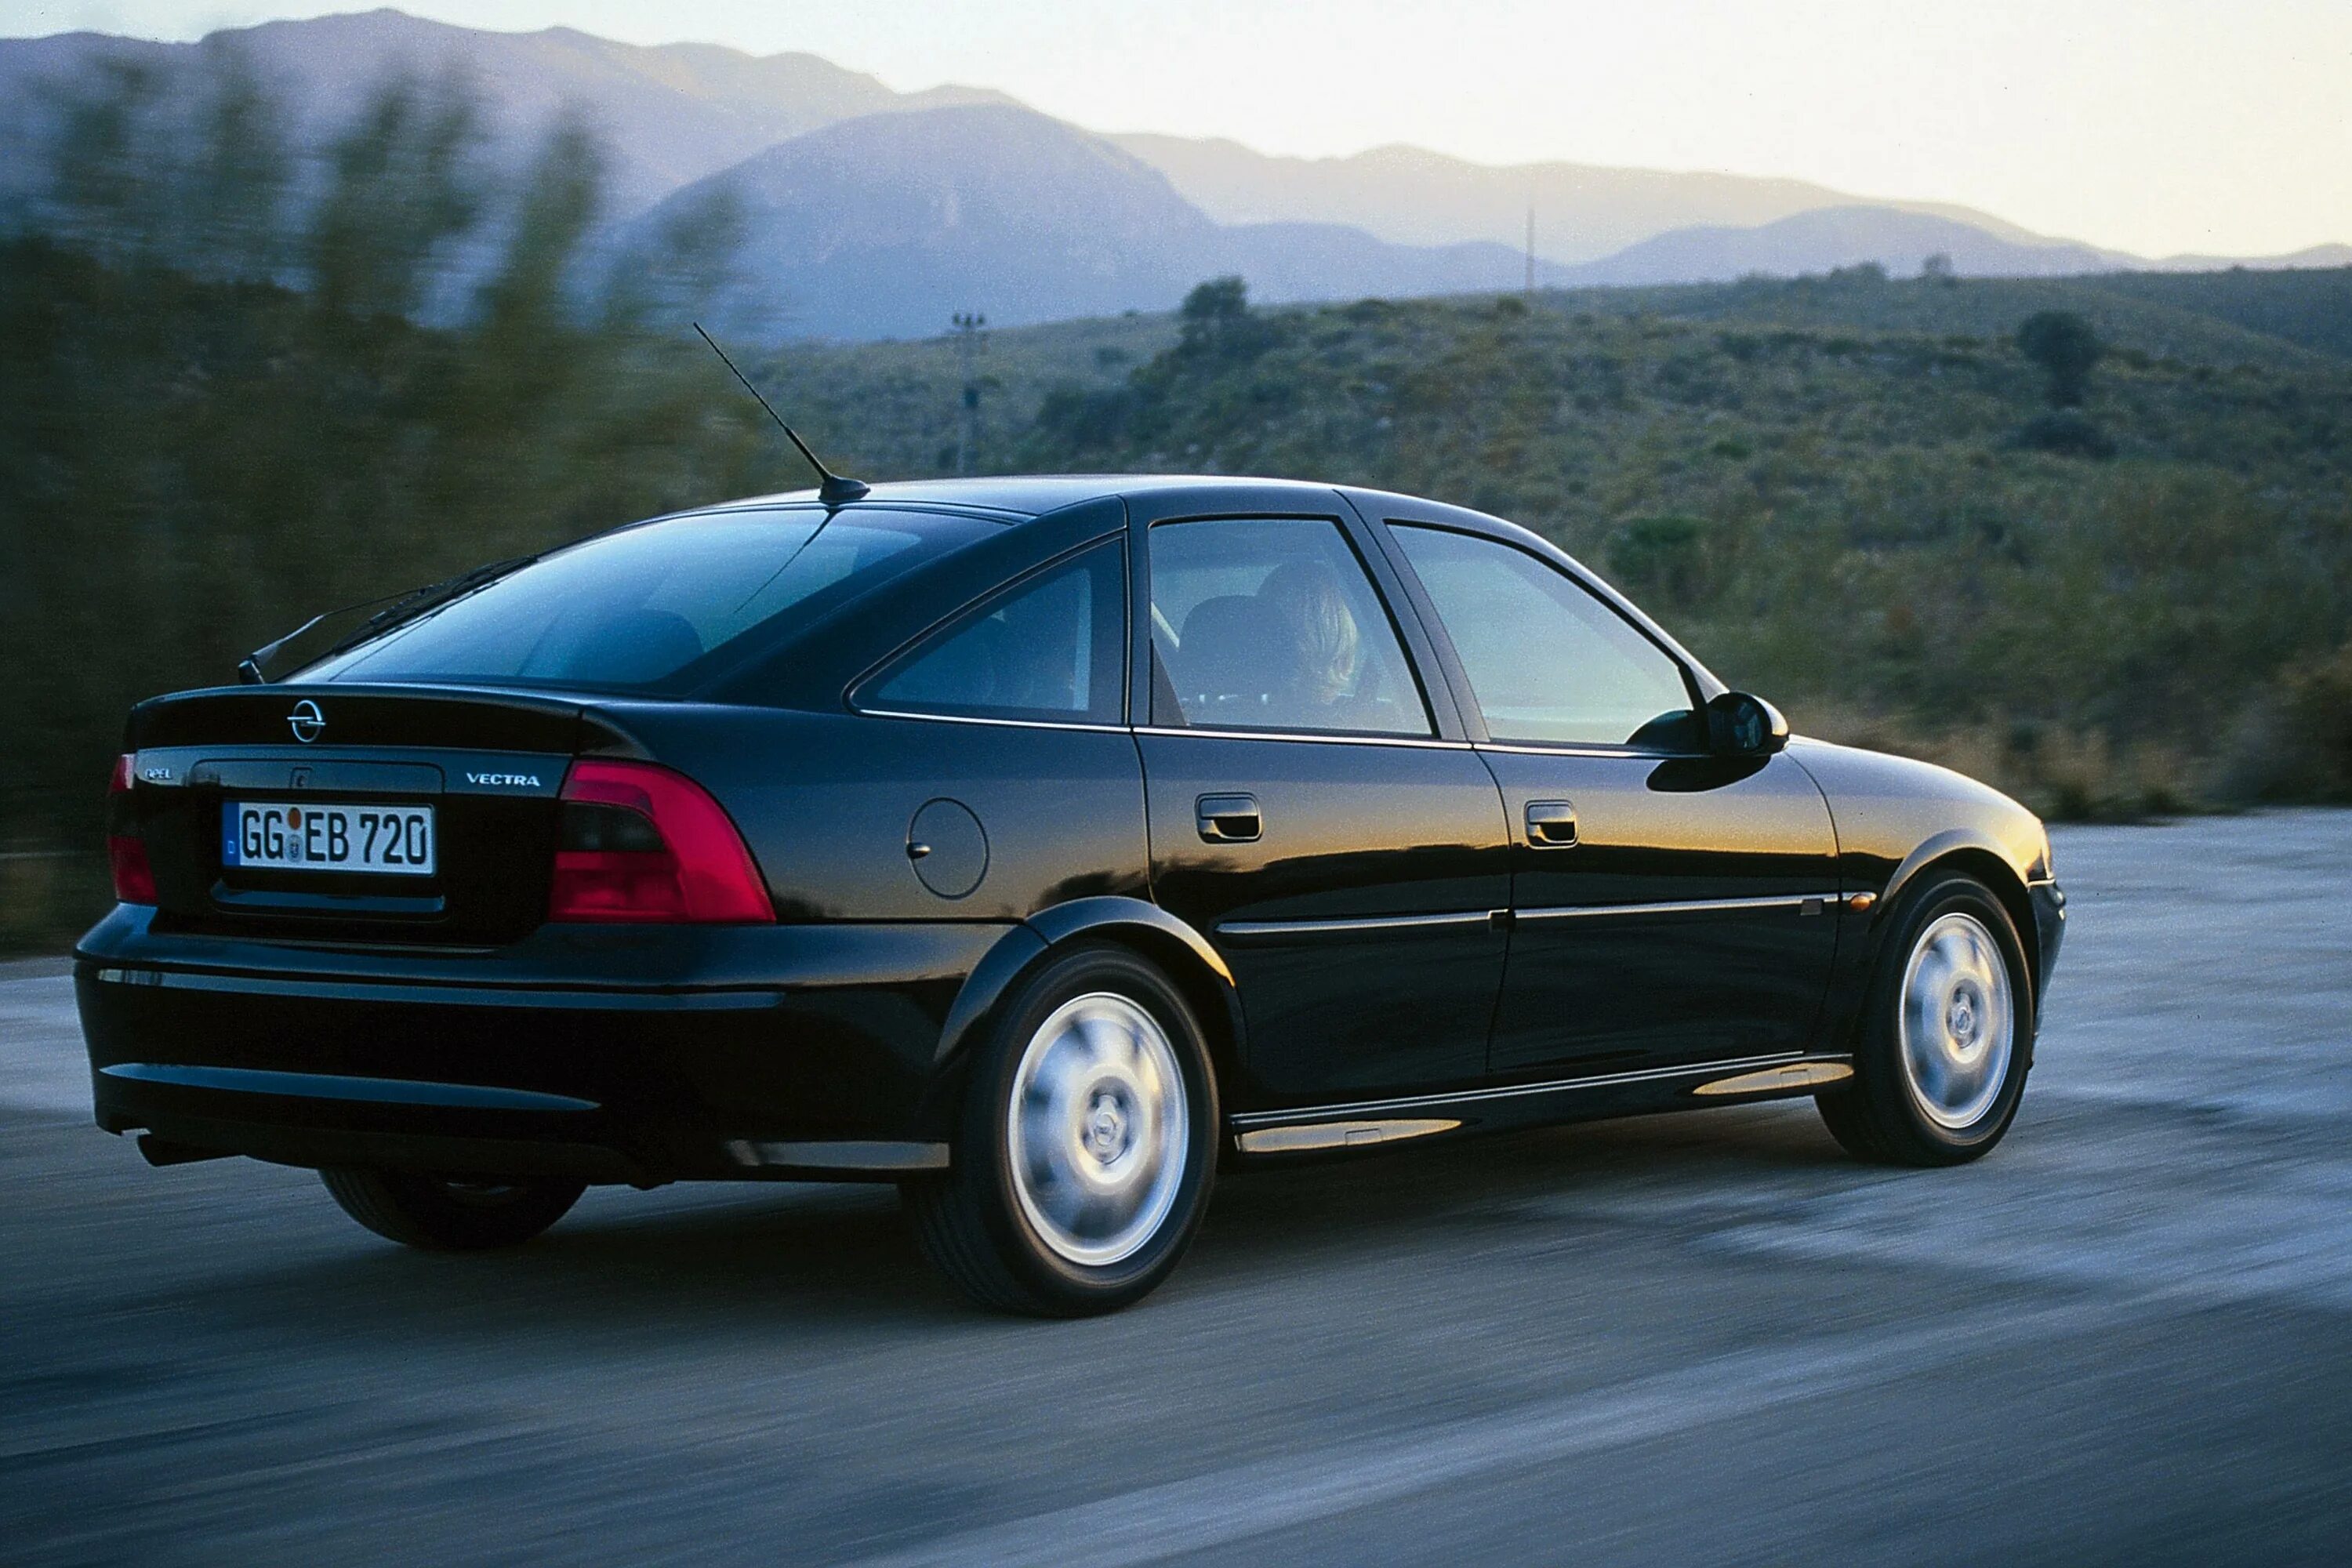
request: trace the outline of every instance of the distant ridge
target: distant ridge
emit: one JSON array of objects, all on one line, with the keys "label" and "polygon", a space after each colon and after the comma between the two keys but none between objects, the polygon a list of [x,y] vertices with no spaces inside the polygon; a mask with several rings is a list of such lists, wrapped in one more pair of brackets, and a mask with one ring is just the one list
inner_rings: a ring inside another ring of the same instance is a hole
[{"label": "distant ridge", "polygon": [[2148,265],[2158,270],[2201,272],[2242,268],[2259,270],[2311,269],[2352,266],[2352,245],[2332,243],[2311,247],[2300,251],[2271,257],[2245,258],[2186,253],[2166,258]]},{"label": "distant ridge", "polygon": [[1570,282],[1581,285],[1637,285],[1709,282],[1751,275],[1790,277],[1874,263],[1893,274],[1916,273],[1928,256],[1944,256],[1960,276],[2048,276],[2100,272],[2129,264],[2118,254],[2063,242],[2020,243],[1948,217],[1875,206],[1846,205],[1807,211],[1755,227],[1695,226],[1675,230],[1638,243],[1603,259],[1568,270]]},{"label": "distant ridge", "polygon": [[2042,237],[1988,214],[1945,204],[1871,200],[1808,182],[1701,172],[1670,172],[1554,162],[1504,165],[1482,164],[1410,145],[1393,143],[1346,157],[1310,159],[1264,154],[1234,141],[1129,132],[1109,138],[1169,175],[1179,191],[1221,223],[1245,223],[1284,218],[1352,225],[1399,243],[1428,245],[1479,240],[1521,248],[1529,206],[1534,210],[1538,255],[1568,265],[1595,260],[1661,233],[1693,226],[1753,227],[1813,209],[1864,205],[1943,216],[2020,243],[2042,243]]}]

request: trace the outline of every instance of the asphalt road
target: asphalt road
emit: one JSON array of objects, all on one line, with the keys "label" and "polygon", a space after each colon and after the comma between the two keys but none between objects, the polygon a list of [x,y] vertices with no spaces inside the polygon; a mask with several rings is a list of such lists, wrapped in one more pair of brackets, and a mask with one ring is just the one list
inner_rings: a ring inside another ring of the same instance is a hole
[{"label": "asphalt road", "polygon": [[349,1224],[307,1174],[237,1161],[158,1171],[90,1127],[66,982],[21,966],[0,983],[0,1560],[10,1563],[1293,1562],[2342,1563],[2352,1544],[2352,815],[2312,812],[2057,835],[2075,918],[2023,1113],[2000,1151],[1961,1171],[1898,1173],[1849,1163],[1802,1103],[1571,1129],[1226,1181],[1179,1276],[1143,1306],[1111,1319],[1055,1325],[975,1316],[926,1274],[887,1190],[782,1188],[594,1193],[548,1237],[512,1255],[450,1259],[404,1253]]}]

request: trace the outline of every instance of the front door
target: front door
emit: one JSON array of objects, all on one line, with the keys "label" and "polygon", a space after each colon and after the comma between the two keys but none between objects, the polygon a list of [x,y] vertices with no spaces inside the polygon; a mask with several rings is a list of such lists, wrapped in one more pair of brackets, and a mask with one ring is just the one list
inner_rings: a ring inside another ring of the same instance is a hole
[{"label": "front door", "polygon": [[1770,1056],[1807,1048],[1825,990],[1838,922],[1833,848],[1826,807],[1812,780],[1787,755],[1734,766],[1714,759],[1573,755],[1532,750],[1487,752],[1517,831],[1509,961],[1489,1058],[1496,1075],[1511,1079]]},{"label": "front door", "polygon": [[1832,825],[1820,789],[1791,757],[1727,759],[1705,755],[1695,688],[1679,660],[1556,564],[1507,542],[1471,532],[1399,523],[1390,532],[1426,592],[1492,739],[1480,749],[1500,788],[1514,842],[1511,941],[1489,1059],[1497,1078],[1528,1079],[1777,1055],[1809,1047],[1834,957],[1838,889]]},{"label": "front door", "polygon": [[1327,518],[1162,521],[1148,531],[1153,688],[1150,724],[1140,727],[1154,891],[1162,905],[1205,934],[1231,966],[1245,1016],[1247,1068],[1265,1093],[1293,1101],[1455,1087],[1479,1079],[1505,957],[1509,846],[1495,780],[1467,743],[1441,733],[1390,614],[1345,526]]}]

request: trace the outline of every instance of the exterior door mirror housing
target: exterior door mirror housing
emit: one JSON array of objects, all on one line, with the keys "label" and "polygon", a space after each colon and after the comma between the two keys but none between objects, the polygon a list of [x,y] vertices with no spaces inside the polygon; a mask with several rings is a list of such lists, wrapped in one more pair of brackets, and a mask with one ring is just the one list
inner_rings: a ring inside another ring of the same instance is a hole
[{"label": "exterior door mirror housing", "polygon": [[1780,752],[1786,747],[1790,732],[1786,719],[1778,709],[1761,698],[1745,692],[1732,691],[1715,696],[1705,707],[1708,746],[1713,754],[1727,756],[1764,757]]}]

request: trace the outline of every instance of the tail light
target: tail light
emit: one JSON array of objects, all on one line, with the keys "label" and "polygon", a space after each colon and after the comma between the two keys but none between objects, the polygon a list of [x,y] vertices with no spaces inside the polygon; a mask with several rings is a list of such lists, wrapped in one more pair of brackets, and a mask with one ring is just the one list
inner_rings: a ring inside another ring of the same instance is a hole
[{"label": "tail light", "polygon": [[135,758],[131,752],[120,755],[110,780],[108,805],[108,848],[114,895],[119,902],[151,905],[158,901],[152,869],[134,811],[132,793]]},{"label": "tail light", "polygon": [[666,768],[635,762],[582,760],[572,764],[561,793],[562,818],[550,899],[551,921],[648,923],[772,923],[775,916],[764,882],[740,835],[719,805],[693,781]]}]

